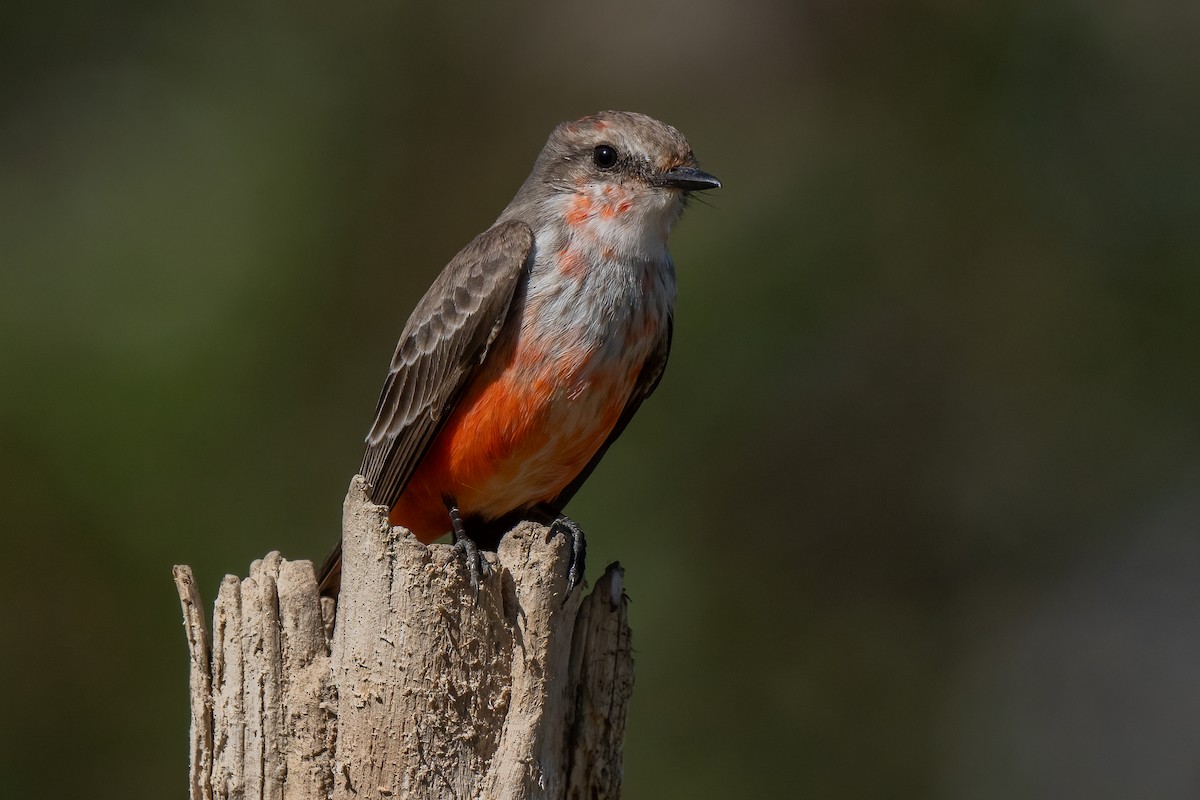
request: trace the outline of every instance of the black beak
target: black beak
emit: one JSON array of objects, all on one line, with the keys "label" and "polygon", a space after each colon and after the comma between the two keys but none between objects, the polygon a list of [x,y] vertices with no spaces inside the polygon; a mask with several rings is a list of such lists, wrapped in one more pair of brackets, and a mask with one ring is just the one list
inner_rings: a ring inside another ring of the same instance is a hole
[{"label": "black beak", "polygon": [[654,182],[656,186],[679,189],[686,191],[699,191],[720,188],[722,183],[714,176],[695,168],[687,167],[679,167],[667,171],[658,176]]}]

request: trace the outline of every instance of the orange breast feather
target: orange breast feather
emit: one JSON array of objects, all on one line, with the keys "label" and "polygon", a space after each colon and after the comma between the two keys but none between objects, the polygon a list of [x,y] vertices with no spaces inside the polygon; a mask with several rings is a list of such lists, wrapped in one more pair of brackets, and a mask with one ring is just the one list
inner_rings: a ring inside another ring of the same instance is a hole
[{"label": "orange breast feather", "polygon": [[607,438],[624,408],[639,368],[615,358],[610,364],[569,349],[552,354],[526,343],[496,350],[469,386],[428,451],[390,515],[391,523],[411,530],[422,542],[432,542],[450,529],[444,498],[453,497],[463,515],[493,519],[552,499],[576,477]]}]

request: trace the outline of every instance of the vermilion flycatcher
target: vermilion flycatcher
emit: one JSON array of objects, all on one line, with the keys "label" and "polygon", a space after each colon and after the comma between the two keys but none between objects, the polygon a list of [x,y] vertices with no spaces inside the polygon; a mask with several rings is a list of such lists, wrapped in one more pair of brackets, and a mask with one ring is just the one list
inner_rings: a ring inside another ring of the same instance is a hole
[{"label": "vermilion flycatcher", "polygon": [[[389,520],[429,544],[451,530],[467,557],[474,588],[478,586],[480,564],[476,546],[491,550],[516,520],[539,516],[571,536],[574,552],[569,587],[581,580],[583,545],[582,531],[561,512],[662,377],[670,346],[677,279],[667,245],[669,231],[681,215],[689,192],[720,187],[720,181],[699,169],[689,144],[675,128],[639,113],[607,111],[556,127],[523,185],[493,226],[475,238],[446,266],[414,310],[402,332],[378,405],[362,465],[372,501],[390,508]],[[335,591],[341,569],[337,552],[323,569],[322,590]]]}]

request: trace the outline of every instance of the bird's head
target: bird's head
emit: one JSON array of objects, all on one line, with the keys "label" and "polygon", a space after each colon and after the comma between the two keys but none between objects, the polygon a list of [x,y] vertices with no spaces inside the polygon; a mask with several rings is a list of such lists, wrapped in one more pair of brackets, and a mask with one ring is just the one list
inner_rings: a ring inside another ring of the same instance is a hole
[{"label": "bird's head", "polygon": [[688,193],[721,187],[719,179],[699,169],[692,148],[676,128],[637,112],[606,111],[557,126],[550,136],[526,182],[503,217],[525,218],[535,229],[543,224],[564,224],[575,234],[605,239],[650,237],[664,243],[669,230],[682,212]]}]

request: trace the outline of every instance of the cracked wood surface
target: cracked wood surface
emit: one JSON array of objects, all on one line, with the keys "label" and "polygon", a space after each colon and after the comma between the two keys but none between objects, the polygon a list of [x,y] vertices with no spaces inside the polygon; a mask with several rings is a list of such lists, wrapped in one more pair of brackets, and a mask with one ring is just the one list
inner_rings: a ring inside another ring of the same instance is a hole
[{"label": "cracked wood surface", "polygon": [[565,596],[569,545],[563,536],[551,536],[545,526],[523,522],[503,538],[497,554],[486,554],[491,570],[473,602],[464,563],[448,545],[423,546],[404,530],[387,526],[385,509],[367,502],[362,477],[354,478],[343,508],[343,585],[336,605],[319,596],[310,561],[290,562],[273,553],[253,564],[248,578],[225,577],[218,594],[210,639],[191,569],[175,567],[190,652],[192,708],[190,794],[192,800],[366,800],[372,798],[614,798],[620,795],[621,744],[634,675],[621,568],[612,564],[586,598],[581,589]]}]

